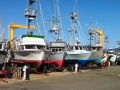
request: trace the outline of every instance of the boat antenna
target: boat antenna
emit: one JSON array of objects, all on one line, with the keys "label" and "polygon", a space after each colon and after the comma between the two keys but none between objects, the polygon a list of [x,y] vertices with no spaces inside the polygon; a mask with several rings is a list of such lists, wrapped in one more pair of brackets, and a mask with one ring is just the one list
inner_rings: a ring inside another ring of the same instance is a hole
[{"label": "boat antenna", "polygon": [[32,9],[32,4],[35,2],[37,2],[37,0],[29,0],[29,4],[27,9],[25,9],[25,17],[27,17],[28,21],[28,35],[32,34],[30,31],[30,22],[36,18],[36,14],[37,10],[33,8]]}]

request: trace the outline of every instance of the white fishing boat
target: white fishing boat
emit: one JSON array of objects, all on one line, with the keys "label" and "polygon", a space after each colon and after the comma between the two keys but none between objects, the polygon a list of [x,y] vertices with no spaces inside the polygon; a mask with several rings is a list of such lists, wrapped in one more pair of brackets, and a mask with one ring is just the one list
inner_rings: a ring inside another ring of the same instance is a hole
[{"label": "white fishing boat", "polygon": [[114,51],[112,49],[108,49],[107,52],[108,57],[107,61],[110,61],[111,63],[115,63],[115,62],[117,55],[115,55]]},{"label": "white fishing boat", "polygon": [[5,58],[6,60],[7,54],[5,46],[6,48],[6,42],[4,36],[4,31],[3,30],[1,16],[0,18],[0,69],[1,71]]},{"label": "white fishing boat", "polygon": [[86,48],[80,46],[79,43],[80,43],[78,39],[77,42],[77,44],[74,43],[74,35],[76,31],[75,29],[74,31],[75,18],[76,20],[77,16],[76,13],[72,12],[70,14],[71,17],[72,27],[71,31],[70,29],[69,32],[71,32],[71,44],[69,46],[69,50],[68,48],[67,54],[64,61],[65,64],[77,64],[75,63],[80,64],[78,65],[83,67],[85,64],[87,60],[91,54],[92,52],[91,51],[87,51]]},{"label": "white fishing boat", "polygon": [[117,65],[120,65],[120,52],[119,52],[115,55],[117,55],[116,58],[115,63],[116,61]]},{"label": "white fishing boat", "polygon": [[5,42],[0,42],[0,71],[2,67],[5,59],[6,59],[7,55],[7,53],[5,49]]},{"label": "white fishing boat", "polygon": [[72,48],[69,48],[68,52],[67,50],[67,55],[66,55],[64,63],[70,64],[74,64],[78,63],[80,66],[84,66],[87,60],[91,54],[93,52],[89,51],[85,51],[87,50],[83,47],[79,46],[69,46]]},{"label": "white fishing boat", "polygon": [[12,52],[14,53],[14,58],[12,58],[13,62],[26,64],[30,64],[32,66],[30,67],[39,68],[42,63],[43,62],[41,61],[46,59],[45,52],[44,50],[46,45],[45,44],[44,40],[44,36],[32,35],[22,35],[21,38],[18,39],[18,44],[16,46],[16,51]]},{"label": "white fishing boat", "polygon": [[32,9],[32,14],[30,10],[31,10],[31,7],[34,2],[36,2],[36,0],[29,0],[29,8],[27,9],[25,9],[25,15],[28,19],[28,34],[23,35],[19,38],[16,39],[16,47],[15,51],[12,51],[13,55],[12,54],[11,62],[17,63],[17,65],[25,65],[29,64],[30,66],[30,67],[38,69],[41,65],[43,60],[46,60],[47,54],[45,52],[45,47],[46,45],[44,40],[44,36],[38,35],[36,35],[31,32],[30,31],[30,22],[36,18],[36,10],[34,9]]}]

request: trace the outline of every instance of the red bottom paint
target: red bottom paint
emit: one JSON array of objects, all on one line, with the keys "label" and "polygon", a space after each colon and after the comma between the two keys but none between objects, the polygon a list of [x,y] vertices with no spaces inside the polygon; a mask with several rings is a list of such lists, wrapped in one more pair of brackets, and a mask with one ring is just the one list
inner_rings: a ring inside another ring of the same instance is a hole
[{"label": "red bottom paint", "polygon": [[102,67],[107,67],[108,65],[108,63],[104,63],[103,62]]},{"label": "red bottom paint", "polygon": [[30,64],[32,68],[36,68],[37,69],[41,66],[42,62],[42,60],[29,60],[17,59],[12,59],[12,62],[18,63],[29,64]]},{"label": "red bottom paint", "polygon": [[61,68],[63,63],[63,60],[43,60],[43,63],[46,64],[54,64],[59,68]]}]

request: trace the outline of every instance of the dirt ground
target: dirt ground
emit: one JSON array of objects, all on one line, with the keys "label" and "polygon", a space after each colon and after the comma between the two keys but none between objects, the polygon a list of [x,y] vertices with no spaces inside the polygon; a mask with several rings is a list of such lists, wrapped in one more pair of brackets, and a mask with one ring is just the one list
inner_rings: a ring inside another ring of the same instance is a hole
[{"label": "dirt ground", "polygon": [[0,90],[120,90],[120,66],[109,66],[111,67],[100,69],[88,70],[84,70],[81,72],[75,73],[63,72],[59,72],[49,73],[49,75],[41,75],[31,74],[30,79],[32,80],[28,81],[22,81],[20,80],[16,81],[15,79],[10,80],[9,79],[7,84],[2,82],[1,81]]}]

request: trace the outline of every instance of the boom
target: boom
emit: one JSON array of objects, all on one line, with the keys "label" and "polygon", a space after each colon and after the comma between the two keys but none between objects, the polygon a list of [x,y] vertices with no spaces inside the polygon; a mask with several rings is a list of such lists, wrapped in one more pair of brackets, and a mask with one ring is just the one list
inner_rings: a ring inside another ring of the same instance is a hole
[{"label": "boom", "polygon": [[96,30],[96,31],[99,35],[99,40],[100,44],[103,44],[103,34],[102,30]]},{"label": "boom", "polygon": [[[14,39],[14,29],[19,28],[28,28],[28,26],[24,25],[15,24],[12,22],[9,26],[9,33],[10,45],[12,45],[13,47],[14,44],[12,40]],[[34,26],[30,26],[30,29],[35,30],[35,27]]]}]

